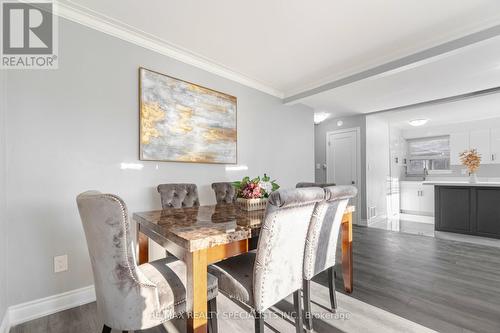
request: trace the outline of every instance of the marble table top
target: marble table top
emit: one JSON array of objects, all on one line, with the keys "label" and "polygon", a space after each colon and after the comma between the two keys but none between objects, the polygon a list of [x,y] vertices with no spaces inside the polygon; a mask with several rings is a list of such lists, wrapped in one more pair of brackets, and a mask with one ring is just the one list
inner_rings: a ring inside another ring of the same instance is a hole
[{"label": "marble table top", "polygon": [[240,209],[235,204],[220,204],[215,205],[152,211],[133,213],[133,219],[141,225],[141,228],[149,228],[160,236],[173,242],[185,249],[191,252],[199,250],[250,238],[259,234],[261,224],[264,218],[265,210],[261,210],[248,212]]},{"label": "marble table top", "polygon": [[[171,241],[190,252],[208,248],[237,241],[251,238],[258,235],[260,231],[260,227],[265,215],[265,210],[252,211],[248,212],[241,209],[235,204],[220,204],[216,205],[204,206],[185,208],[173,208],[169,209],[134,213],[133,218],[136,222],[140,224],[141,229],[148,229],[164,239]],[[349,206],[346,213],[353,212],[354,206]]]}]

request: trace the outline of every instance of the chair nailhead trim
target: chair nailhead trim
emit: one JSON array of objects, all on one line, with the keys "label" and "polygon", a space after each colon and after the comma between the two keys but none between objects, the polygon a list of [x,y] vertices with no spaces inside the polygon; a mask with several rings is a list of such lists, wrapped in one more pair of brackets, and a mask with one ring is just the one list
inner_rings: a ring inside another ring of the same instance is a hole
[{"label": "chair nailhead trim", "polygon": [[[124,234],[125,242],[125,246],[128,247],[127,232],[128,234],[129,229],[128,216],[127,211],[123,202],[115,196],[107,194],[104,194],[103,197],[113,200],[119,204],[122,212],[122,217],[123,221],[122,226]],[[150,288],[157,288],[157,286],[148,280],[149,284],[140,282],[135,276],[132,268],[130,264],[130,258],[128,255],[128,248],[126,248],[125,251],[126,265],[128,269],[130,276],[135,283],[143,287]]]}]

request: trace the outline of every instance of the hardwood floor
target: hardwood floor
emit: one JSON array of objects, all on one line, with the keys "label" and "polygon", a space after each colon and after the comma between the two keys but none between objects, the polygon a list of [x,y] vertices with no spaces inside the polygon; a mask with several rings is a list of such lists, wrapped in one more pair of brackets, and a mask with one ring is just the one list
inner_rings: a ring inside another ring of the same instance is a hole
[{"label": "hardwood floor", "polygon": [[[337,274],[338,305],[337,317],[327,311],[329,302],[326,274],[318,276],[312,284],[313,312],[319,317],[314,320],[315,332],[429,332],[433,330],[441,332],[500,332],[500,248],[491,247],[369,228],[354,228],[354,293],[346,296],[341,290],[341,274]],[[97,319],[95,302],[83,306],[25,323],[11,329],[11,333],[37,333],[41,332],[60,333],[98,332],[101,326]],[[225,297],[218,296],[219,332],[253,332],[253,319],[249,316],[239,319],[227,318],[228,313],[241,313],[245,317],[246,312]],[[282,312],[292,311],[292,301],[291,297],[272,308],[268,313],[272,318],[266,319],[266,332],[294,332],[293,319]],[[165,332],[164,328],[146,331],[150,333]],[[181,332],[183,323],[179,320],[176,325]],[[177,332],[169,328],[168,332]]]}]

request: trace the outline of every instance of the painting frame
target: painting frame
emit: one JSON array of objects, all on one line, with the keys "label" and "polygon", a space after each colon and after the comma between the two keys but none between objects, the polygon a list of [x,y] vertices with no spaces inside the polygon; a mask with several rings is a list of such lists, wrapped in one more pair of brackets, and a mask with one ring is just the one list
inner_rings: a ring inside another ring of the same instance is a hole
[{"label": "painting frame", "polygon": [[[172,76],[141,66],[138,69],[138,75],[139,87],[138,91],[139,95],[138,97],[139,111],[139,161],[165,162],[188,163],[208,164],[229,165],[236,165],[238,162],[238,108],[237,97],[231,95],[217,90],[213,89],[185,80]],[[143,85],[141,73],[145,71],[177,81],[190,85],[202,90],[208,91],[218,95],[223,96],[229,100],[234,100],[234,129],[235,133],[234,144],[234,159],[231,161],[195,161],[185,160],[167,159],[145,158],[143,152],[144,152],[143,133],[143,114],[142,110],[143,106]]]}]

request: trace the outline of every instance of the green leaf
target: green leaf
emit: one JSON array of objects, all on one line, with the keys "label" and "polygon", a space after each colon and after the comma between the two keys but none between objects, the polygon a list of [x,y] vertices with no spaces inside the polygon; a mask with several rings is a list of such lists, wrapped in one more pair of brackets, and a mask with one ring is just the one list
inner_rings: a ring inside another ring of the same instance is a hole
[{"label": "green leaf", "polygon": [[272,183],[272,191],[275,191],[279,189],[280,187],[278,184],[274,183]]}]

